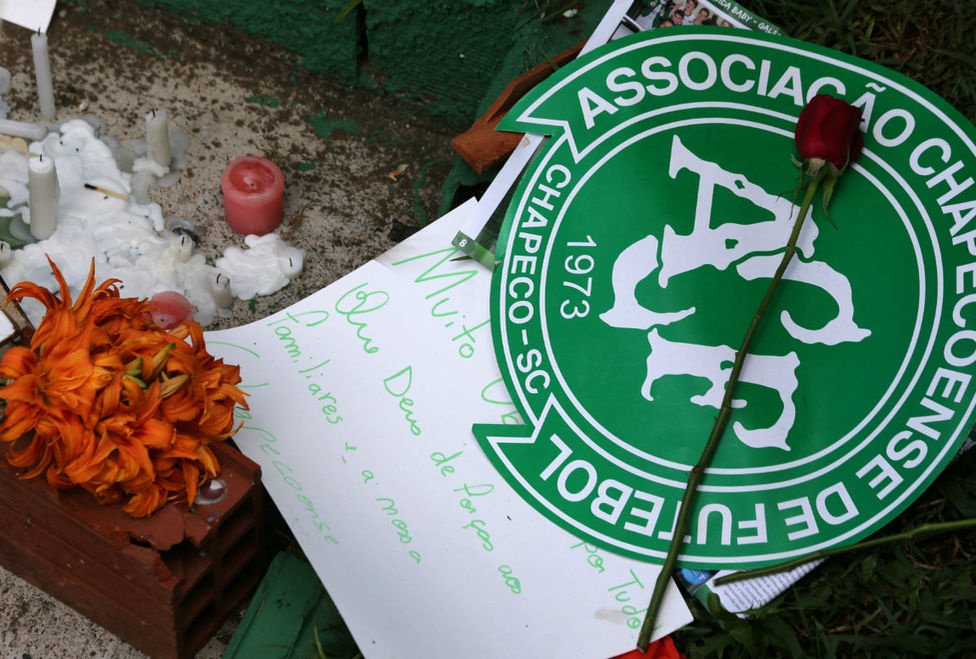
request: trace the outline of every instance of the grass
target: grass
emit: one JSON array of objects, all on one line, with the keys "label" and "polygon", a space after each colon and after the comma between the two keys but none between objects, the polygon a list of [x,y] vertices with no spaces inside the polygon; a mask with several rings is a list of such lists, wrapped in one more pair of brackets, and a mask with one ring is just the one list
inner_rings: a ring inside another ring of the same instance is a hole
[{"label": "grass", "polygon": [[976,4],[969,0],[848,0],[740,0],[743,5],[782,28],[790,36],[852,54],[878,63],[914,79],[936,92],[972,121],[976,121]]},{"label": "grass", "polygon": [[[973,558],[976,553],[976,531],[893,544],[828,560],[780,597],[745,620],[716,609],[695,609],[696,622],[674,634],[677,646],[692,659],[720,657],[728,659],[794,657],[852,658],[933,657],[956,658],[976,655],[976,587],[973,574]],[[922,497],[878,535],[901,532],[932,522],[976,517],[976,449],[965,454],[948,468]]]},{"label": "grass", "polygon": [[[888,545],[827,561],[778,599],[746,620],[715,609],[695,609],[696,622],[675,634],[676,644],[690,659],[806,657],[841,658],[976,657],[976,593],[973,558],[976,553],[976,532],[971,531]],[[869,59],[912,78],[933,90],[971,121],[976,121],[976,4],[969,0],[933,0],[922,4],[914,0],[747,0],[745,6],[782,28],[790,36]],[[970,451],[947,469],[921,498],[879,534],[903,532],[926,523],[976,517],[976,451]]]}]

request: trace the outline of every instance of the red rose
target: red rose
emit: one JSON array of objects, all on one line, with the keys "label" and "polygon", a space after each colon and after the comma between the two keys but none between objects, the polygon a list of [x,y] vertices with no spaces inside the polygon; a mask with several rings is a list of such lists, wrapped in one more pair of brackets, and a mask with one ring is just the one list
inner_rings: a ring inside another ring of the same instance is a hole
[{"label": "red rose", "polygon": [[860,132],[861,110],[841,100],[827,94],[821,94],[812,98],[802,111],[796,125],[795,140],[798,151],[803,162],[818,159],[832,163],[838,170],[843,171],[847,165],[858,157],[863,146],[863,139]]},{"label": "red rose", "polygon": [[647,651],[643,653],[636,649],[621,655],[611,658],[614,659],[685,659],[685,655],[678,651],[670,635],[659,639],[649,644]]}]

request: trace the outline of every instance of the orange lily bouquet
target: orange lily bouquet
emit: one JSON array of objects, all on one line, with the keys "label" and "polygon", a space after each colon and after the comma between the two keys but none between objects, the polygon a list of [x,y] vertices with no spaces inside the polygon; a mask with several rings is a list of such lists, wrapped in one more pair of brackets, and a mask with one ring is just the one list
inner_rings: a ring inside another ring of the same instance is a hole
[{"label": "orange lily bouquet", "polygon": [[73,303],[65,278],[49,258],[60,291],[59,297],[37,284],[25,281],[11,288],[7,303],[33,297],[47,308],[28,346],[12,346],[0,360],[0,377],[7,382],[0,389],[0,398],[6,401],[5,415],[0,424],[0,440],[10,444],[6,459],[16,468],[26,469],[23,479],[44,475],[51,486],[62,489],[80,486],[92,493],[99,503],[111,503],[127,498],[123,510],[134,517],[148,517],[168,501],[194,503],[198,487],[218,474],[220,466],[209,444],[227,439],[235,432],[234,406],[247,408],[238,366],[227,365],[207,353],[201,326],[190,319],[168,331],[154,324],[149,300],[119,297],[118,280],[110,279],[95,287],[94,262],[81,292]]}]

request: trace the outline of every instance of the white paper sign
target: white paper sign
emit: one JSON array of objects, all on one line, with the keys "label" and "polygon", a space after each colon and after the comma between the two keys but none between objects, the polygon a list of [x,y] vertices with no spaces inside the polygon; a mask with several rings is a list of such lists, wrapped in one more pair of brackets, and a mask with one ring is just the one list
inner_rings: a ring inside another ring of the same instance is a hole
[{"label": "white paper sign", "polygon": [[[468,204],[434,223],[384,255],[284,311],[244,327],[207,333],[208,350],[230,363],[240,363],[251,409],[234,441],[263,469],[263,481],[368,659],[546,659],[601,659],[632,650],[659,568],[587,546],[540,515],[507,486],[480,449],[470,430],[473,422],[520,423],[495,362],[488,311],[490,273],[470,260],[460,260],[450,241],[474,204]],[[658,636],[692,620],[679,593],[673,587],[666,600]]]},{"label": "white paper sign", "polygon": [[0,0],[0,20],[14,23],[33,31],[47,32],[56,4],[56,0]]}]

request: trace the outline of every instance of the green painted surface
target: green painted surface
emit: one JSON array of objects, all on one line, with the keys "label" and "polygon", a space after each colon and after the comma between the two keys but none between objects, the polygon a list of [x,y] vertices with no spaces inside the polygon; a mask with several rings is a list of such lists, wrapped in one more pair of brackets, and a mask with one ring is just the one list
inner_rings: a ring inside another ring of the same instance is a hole
[{"label": "green painted surface", "polygon": [[431,112],[459,125],[466,123],[472,118],[484,94],[486,82],[492,79],[512,45],[512,34],[517,28],[519,13],[510,2],[399,3],[380,0],[364,0],[366,33],[369,46],[368,59],[371,68],[385,77],[388,90],[425,107]]},{"label": "green painted surface", "polygon": [[347,0],[227,0],[217,3],[204,0],[135,0],[141,5],[165,7],[189,20],[230,26],[297,52],[305,68],[347,84],[395,95],[402,101],[462,129],[471,123],[513,78],[586,38],[610,3],[584,3],[573,16],[554,9],[556,2],[524,2],[520,0],[458,0],[435,3],[406,0],[364,0],[338,21]]},{"label": "green painted surface", "polygon": [[335,21],[346,0],[223,0],[219,2],[204,0],[136,0],[144,6],[162,6],[190,19],[222,25],[230,25],[246,33],[260,37],[298,53],[301,57],[301,63],[310,70],[329,76],[345,84],[355,84],[357,80],[360,40],[355,11],[340,22]]},{"label": "green painted surface", "polygon": [[112,30],[105,33],[106,38],[123,46],[154,57],[163,58],[164,54],[151,44],[136,39],[128,32],[116,30]]},{"label": "green painted surface", "polygon": [[342,131],[351,134],[357,134],[361,129],[359,123],[351,119],[328,119],[320,114],[314,116],[306,117],[306,121],[313,129],[319,137],[326,139],[330,137],[337,131]]}]

